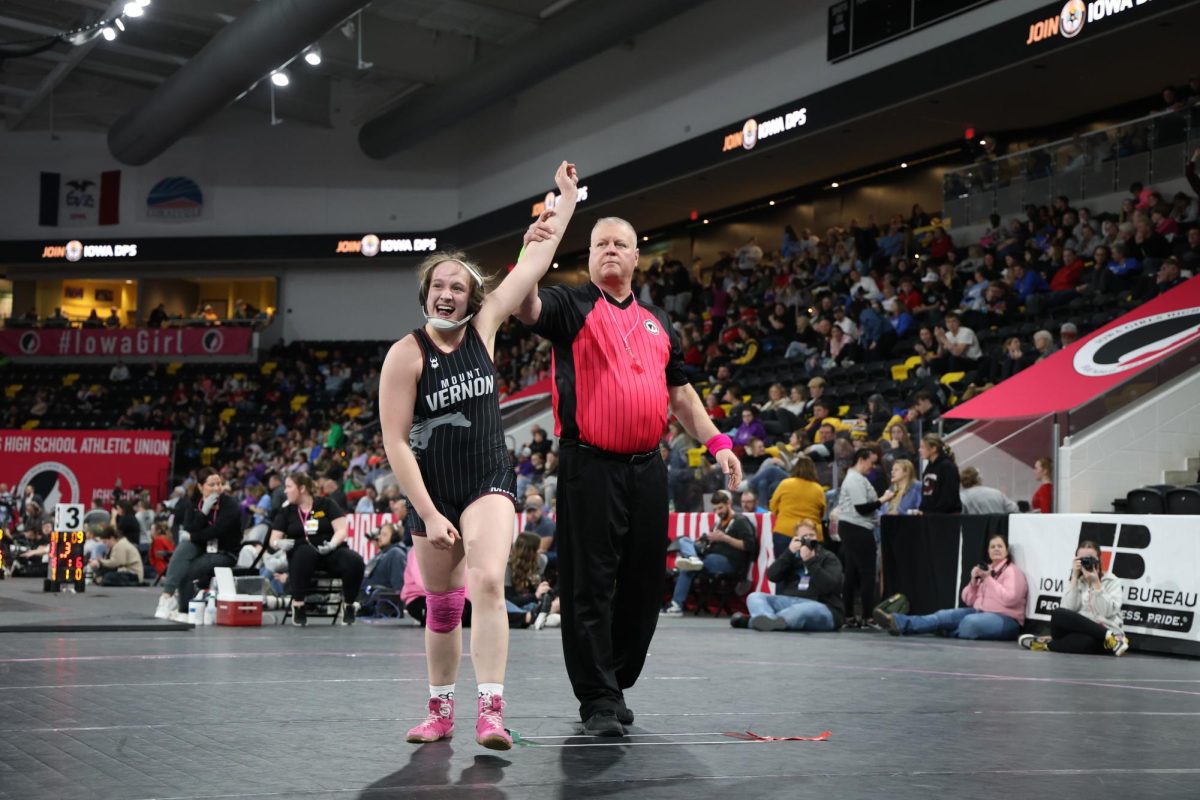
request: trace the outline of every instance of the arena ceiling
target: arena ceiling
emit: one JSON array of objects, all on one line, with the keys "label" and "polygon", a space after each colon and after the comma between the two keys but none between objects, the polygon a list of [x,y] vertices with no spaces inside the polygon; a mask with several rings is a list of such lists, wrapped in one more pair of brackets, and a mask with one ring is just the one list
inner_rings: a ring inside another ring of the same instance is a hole
[{"label": "arena ceiling", "polygon": [[[897,70],[870,78],[893,85],[897,102],[879,106],[840,125],[694,171],[685,171],[621,197],[596,197],[580,212],[584,219],[618,211],[648,230],[682,222],[692,208],[706,213],[800,186],[821,186],[872,165],[887,165],[918,152],[933,152],[959,141],[967,124],[982,132],[1035,129],[1156,94],[1165,82],[1180,82],[1196,70],[1190,32],[1200,26],[1200,2],[1163,5],[1165,12],[1111,34],[1088,37],[1035,58],[1023,58],[987,74],[958,80],[951,68],[936,89],[904,95],[908,77]],[[319,67],[293,66],[306,75],[277,96],[280,114],[295,122],[358,127],[422,89],[446,83],[554,20],[559,24],[594,9],[601,0],[377,0],[363,11],[361,28],[355,18],[320,39],[323,61]],[[0,59],[0,115],[9,130],[57,128],[104,130],[200,51],[221,30],[253,4],[252,0],[154,0],[148,12],[112,43],[99,39],[79,48],[60,44],[32,57]],[[125,0],[5,0],[0,6],[0,43],[31,39],[117,13]],[[261,87],[222,113],[262,121],[268,99]],[[350,87],[333,103],[334,86]],[[363,36],[363,63],[358,60],[359,31]],[[566,247],[583,245],[569,237]]]},{"label": "arena ceiling", "polygon": [[[320,39],[323,62],[314,69],[298,63],[293,68],[305,71],[304,80],[295,80],[286,93],[277,93],[280,114],[292,121],[328,126],[335,122],[330,86],[336,81],[348,82],[355,104],[343,110],[346,120],[355,127],[421,88],[437,85],[470,70],[480,59],[513,44],[570,7],[582,7],[600,0],[376,0],[362,12],[362,56],[359,60],[359,24],[356,16]],[[62,43],[33,56],[0,58],[0,116],[8,130],[43,129],[104,130],[200,51],[216,34],[251,6],[254,0],[153,0],[142,17],[130,21],[114,42],[98,38],[80,47]],[[128,0],[5,0],[0,5],[0,44],[31,41],[119,14]],[[238,104],[265,114],[266,92],[254,91]]]}]

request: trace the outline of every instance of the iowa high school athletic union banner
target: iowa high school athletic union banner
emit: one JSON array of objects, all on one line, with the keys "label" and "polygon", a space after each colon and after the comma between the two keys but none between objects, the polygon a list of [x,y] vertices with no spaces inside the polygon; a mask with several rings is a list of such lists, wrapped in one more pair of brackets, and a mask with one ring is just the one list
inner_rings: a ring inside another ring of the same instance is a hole
[{"label": "iowa high school athletic union banner", "polygon": [[15,357],[108,357],[114,359],[128,357],[220,356],[243,355],[250,352],[253,333],[248,327],[197,327],[192,328],[138,329],[7,329],[0,331],[0,355]]},{"label": "iowa high school athletic union banner", "polygon": [[42,498],[44,508],[49,512],[58,502],[90,504],[95,499],[110,501],[116,480],[120,479],[122,489],[128,492],[140,487],[150,492],[153,501],[163,498],[171,462],[172,437],[169,432],[118,431],[117,432],[34,430],[0,430],[0,482],[16,487],[16,495],[21,497],[26,486],[32,486],[34,494]]},{"label": "iowa high school athletic union banner", "polygon": [[1058,607],[1068,579],[1073,555],[1080,540],[1091,540],[1102,546],[1104,568],[1122,581],[1124,629],[1129,633],[1200,644],[1200,628],[1196,620],[1200,580],[1200,518],[1193,516],[1152,515],[1016,514],[1009,516],[1009,539],[1014,560],[1026,575],[1029,587],[1028,618],[1048,621],[1051,610]]}]

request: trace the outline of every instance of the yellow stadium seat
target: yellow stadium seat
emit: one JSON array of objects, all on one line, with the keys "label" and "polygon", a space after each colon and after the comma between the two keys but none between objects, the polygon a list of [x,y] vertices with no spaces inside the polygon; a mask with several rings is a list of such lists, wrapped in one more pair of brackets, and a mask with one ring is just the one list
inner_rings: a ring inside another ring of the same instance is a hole
[{"label": "yellow stadium seat", "polygon": [[305,405],[309,397],[305,395],[297,395],[292,398],[290,405],[293,412],[297,411]]},{"label": "yellow stadium seat", "polygon": [[940,382],[945,385],[949,385],[961,381],[965,376],[965,372],[959,371],[957,372],[947,372],[941,377]]},{"label": "yellow stadium seat", "polygon": [[349,407],[351,408],[346,409],[345,415],[350,419],[355,419],[362,413],[363,409],[361,406]]},{"label": "yellow stadium seat", "polygon": [[262,375],[267,376],[271,375],[277,369],[277,362],[269,361],[262,364],[260,371]]},{"label": "yellow stadium seat", "polygon": [[703,466],[703,459],[704,455],[708,450],[704,447],[700,447],[691,449],[687,450],[688,458],[688,466],[691,468],[697,468]]},{"label": "yellow stadium seat", "polygon": [[909,369],[906,364],[897,364],[890,367],[893,381],[900,382],[907,380]]},{"label": "yellow stadium seat", "polygon": [[201,461],[203,466],[211,466],[213,460],[219,452],[219,447],[205,447],[201,453]]},{"label": "yellow stadium seat", "polygon": [[850,405],[840,405],[838,409],[838,413],[839,417],[844,417],[849,413],[850,409]]},{"label": "yellow stadium seat", "polygon": [[76,373],[72,373],[64,376],[61,384],[65,387],[73,386],[80,378],[80,374]]},{"label": "yellow stadium seat", "polygon": [[325,361],[328,356],[328,351],[324,350],[314,350],[314,355],[318,361]]},{"label": "yellow stadium seat", "polygon": [[751,395],[747,394],[742,396],[743,403],[747,404],[751,402]]},{"label": "yellow stadium seat", "polygon": [[720,405],[720,406],[724,411],[727,416],[730,414],[733,408],[733,404],[725,403]]},{"label": "yellow stadium seat", "polygon": [[180,370],[182,366],[182,362],[173,362],[167,365],[166,371],[167,375],[173,376]]},{"label": "yellow stadium seat", "polygon": [[7,398],[11,400],[20,392],[23,387],[21,384],[12,384],[7,386],[5,392]]},{"label": "yellow stadium seat", "polygon": [[772,446],[764,449],[764,452],[768,455],[775,458],[780,458],[780,448],[777,446]]},{"label": "yellow stadium seat", "polygon": [[40,424],[40,420],[36,419],[33,419],[26,422],[22,425],[22,430],[31,430],[37,428]]},{"label": "yellow stadium seat", "polygon": [[221,411],[219,416],[221,421],[228,424],[236,414],[237,410],[234,408],[226,408]]},{"label": "yellow stadium seat", "polygon": [[921,365],[922,361],[921,356],[915,355],[908,358],[905,362],[905,366],[910,370],[911,370]]}]

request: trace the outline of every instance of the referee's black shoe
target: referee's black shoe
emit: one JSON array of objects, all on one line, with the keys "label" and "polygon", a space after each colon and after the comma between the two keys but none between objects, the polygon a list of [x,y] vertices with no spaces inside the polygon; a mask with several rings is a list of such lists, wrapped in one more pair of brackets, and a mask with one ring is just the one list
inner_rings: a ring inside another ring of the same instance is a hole
[{"label": "referee's black shoe", "polygon": [[617,721],[623,725],[632,725],[634,721],[634,712],[626,706],[622,699],[621,704],[617,709],[615,713]]},{"label": "referee's black shoe", "polygon": [[584,735],[599,737],[623,737],[625,733],[624,728],[613,711],[599,711],[592,715],[584,724]]},{"label": "referee's black shoe", "polygon": [[291,619],[293,626],[307,626],[307,614],[305,606],[297,606],[293,605]]}]

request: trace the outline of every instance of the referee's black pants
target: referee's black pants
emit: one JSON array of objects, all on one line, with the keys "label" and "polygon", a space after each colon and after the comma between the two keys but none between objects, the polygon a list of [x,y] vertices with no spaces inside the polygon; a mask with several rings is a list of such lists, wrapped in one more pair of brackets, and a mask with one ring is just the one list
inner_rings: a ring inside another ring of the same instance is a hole
[{"label": "referee's black pants", "polygon": [[599,711],[616,711],[623,703],[623,690],[634,685],[641,671],[658,621],[665,584],[668,511],[666,466],[658,456],[638,465],[609,460],[592,450],[562,442],[557,500],[557,541],[563,648],[567,670],[584,721]]}]

